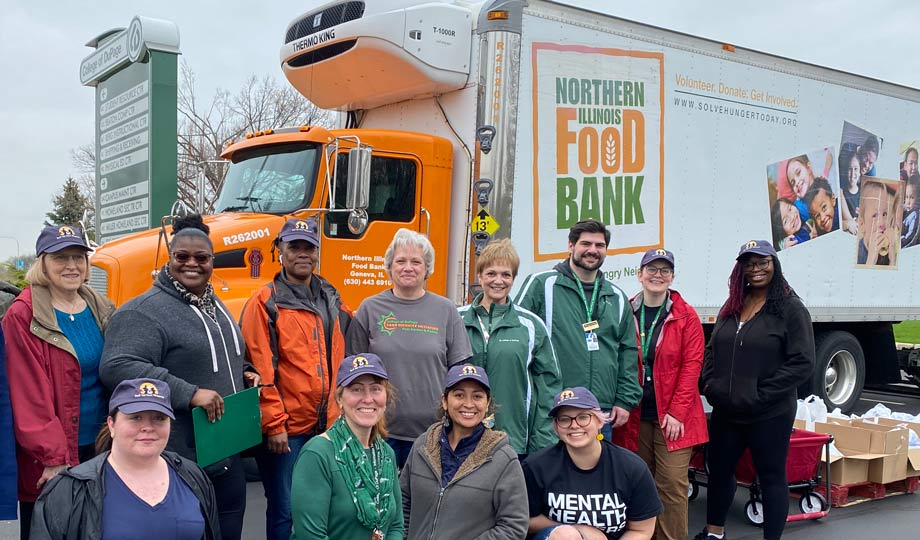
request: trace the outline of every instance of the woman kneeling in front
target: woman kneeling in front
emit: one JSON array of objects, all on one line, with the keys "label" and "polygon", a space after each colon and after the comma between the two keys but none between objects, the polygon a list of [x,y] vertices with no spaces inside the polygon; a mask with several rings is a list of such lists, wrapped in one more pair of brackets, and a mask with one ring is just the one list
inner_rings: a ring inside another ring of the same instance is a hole
[{"label": "woman kneeling in front", "polygon": [[527,504],[522,494],[525,486],[516,451],[509,444],[507,434],[482,425],[487,415],[493,412],[490,383],[484,368],[467,363],[451,367],[446,377],[441,399],[441,422],[435,423],[414,443],[400,478],[403,497],[403,509],[408,531],[407,540],[436,538],[442,540],[488,539],[493,540],[520,540],[526,535],[528,522]]},{"label": "woman kneeling in front", "polygon": [[605,441],[600,433],[601,428],[608,420],[602,413],[597,399],[586,387],[566,388],[556,396],[550,413],[560,442],[531,455],[523,464],[530,509],[529,531],[535,540],[649,540],[654,533],[656,517],[662,510],[655,484],[646,464],[636,454]]},{"label": "woman kneeling in front", "polygon": [[66,470],[49,481],[36,503],[32,519],[31,539],[37,539],[133,539],[140,535],[161,540],[211,540],[221,538],[213,488],[202,470],[193,462],[165,449],[174,415],[170,402],[170,390],[166,383],[156,379],[143,378],[124,381],[117,385],[109,402],[109,417],[97,444],[103,448],[110,445],[111,449],[80,465]]}]

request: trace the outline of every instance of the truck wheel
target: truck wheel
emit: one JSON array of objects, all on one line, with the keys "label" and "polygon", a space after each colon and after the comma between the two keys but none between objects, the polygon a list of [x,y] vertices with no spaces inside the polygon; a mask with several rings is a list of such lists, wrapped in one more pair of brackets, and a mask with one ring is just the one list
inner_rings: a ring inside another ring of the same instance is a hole
[{"label": "truck wheel", "polygon": [[849,413],[856,405],[863,389],[865,378],[865,362],[862,349],[858,341],[852,334],[842,331],[833,331],[817,334],[816,339],[816,362],[813,388],[816,395],[822,397],[830,410],[838,406],[843,413]]}]

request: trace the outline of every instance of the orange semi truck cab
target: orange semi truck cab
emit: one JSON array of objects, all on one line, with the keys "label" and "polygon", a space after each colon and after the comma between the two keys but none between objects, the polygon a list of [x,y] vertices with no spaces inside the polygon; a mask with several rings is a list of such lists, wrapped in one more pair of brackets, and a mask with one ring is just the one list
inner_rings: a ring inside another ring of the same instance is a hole
[{"label": "orange semi truck cab", "polygon": [[[436,249],[447,244],[452,166],[452,145],[444,138],[414,133],[368,129],[336,130],[306,126],[253,133],[225,149],[221,156],[231,162],[215,208],[220,212],[205,218],[215,250],[213,288],[236,317],[249,297],[281,268],[271,244],[287,218],[315,218],[320,224],[320,259],[318,272],[338,287],[346,303],[355,308],[364,298],[390,285],[389,277],[383,267],[384,252],[397,229],[407,228],[428,234]],[[169,259],[160,229],[154,229],[103,244],[92,258],[93,272],[92,285],[120,305],[150,288],[155,274]],[[443,294],[446,287],[446,270],[442,265],[429,280],[429,289]],[[360,146],[365,156],[350,163],[349,154]],[[363,193],[349,193],[349,182],[353,190],[363,185]]]}]

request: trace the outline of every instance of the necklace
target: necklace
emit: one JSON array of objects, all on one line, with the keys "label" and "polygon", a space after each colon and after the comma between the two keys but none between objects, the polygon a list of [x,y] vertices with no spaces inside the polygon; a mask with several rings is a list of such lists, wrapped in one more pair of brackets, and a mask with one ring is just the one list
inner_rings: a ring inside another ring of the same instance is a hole
[{"label": "necklace", "polygon": [[[61,306],[55,306],[68,315],[68,317],[71,322],[75,321],[75,313],[78,311],[80,303],[82,299],[78,295],[74,302],[70,302],[66,308],[61,308]],[[65,301],[61,300],[58,300],[58,303],[63,305]]]}]

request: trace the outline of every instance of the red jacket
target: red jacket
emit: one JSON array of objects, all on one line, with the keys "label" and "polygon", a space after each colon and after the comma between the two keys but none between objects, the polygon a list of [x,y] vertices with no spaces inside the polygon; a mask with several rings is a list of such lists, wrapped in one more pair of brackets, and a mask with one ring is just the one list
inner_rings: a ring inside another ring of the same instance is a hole
[{"label": "red jacket", "polygon": [[[18,496],[21,501],[34,502],[39,493],[36,484],[45,467],[66,464],[73,466],[79,464],[78,447],[81,382],[81,369],[73,347],[58,327],[51,302],[50,293],[46,287],[33,286],[27,288],[18,296],[4,316],[2,321],[7,353],[7,369],[14,422],[18,471]],[[111,302],[84,285],[79,292],[93,313],[102,331],[115,308]]]},{"label": "red jacket", "polygon": [[[699,391],[698,382],[702,366],[705,345],[702,325],[696,312],[675,290],[669,290],[669,310],[655,345],[654,365],[652,370],[659,424],[663,423],[664,414],[669,414],[684,424],[684,435],[675,441],[667,441],[668,450],[672,451],[708,442],[708,429]],[[627,424],[614,432],[614,443],[635,451],[638,447],[638,439],[641,405],[632,410]],[[631,300],[634,311],[641,307],[641,299],[638,294]],[[644,377],[640,350],[640,380]]]}]

